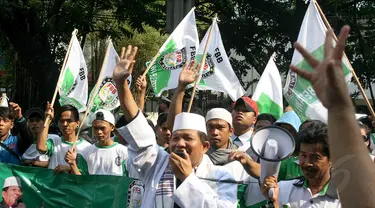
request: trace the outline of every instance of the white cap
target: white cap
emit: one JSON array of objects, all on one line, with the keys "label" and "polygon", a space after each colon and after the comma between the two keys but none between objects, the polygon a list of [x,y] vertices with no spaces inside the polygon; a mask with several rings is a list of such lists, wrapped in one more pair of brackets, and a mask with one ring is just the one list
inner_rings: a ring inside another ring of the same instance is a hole
[{"label": "white cap", "polygon": [[183,112],[183,113],[178,114],[175,118],[173,129],[173,133],[174,132],[178,130],[196,130],[202,132],[207,135],[206,128],[205,120],[203,116],[196,114],[191,113],[187,113]]},{"label": "white cap", "polygon": [[221,119],[229,123],[229,124],[232,128],[232,116],[230,112],[223,108],[214,108],[207,112],[206,118],[206,122],[213,119]]},{"label": "white cap", "polygon": [[5,179],[3,189],[7,187],[14,186],[22,187],[21,185],[21,181],[19,177],[18,177],[13,176],[9,177]]},{"label": "white cap", "polygon": [[[103,120],[108,122],[113,125],[115,125],[115,119],[112,113],[109,111],[102,109],[101,109],[97,111],[92,115],[92,121],[91,123],[96,120]],[[99,115],[97,114],[100,113],[104,116]]]}]

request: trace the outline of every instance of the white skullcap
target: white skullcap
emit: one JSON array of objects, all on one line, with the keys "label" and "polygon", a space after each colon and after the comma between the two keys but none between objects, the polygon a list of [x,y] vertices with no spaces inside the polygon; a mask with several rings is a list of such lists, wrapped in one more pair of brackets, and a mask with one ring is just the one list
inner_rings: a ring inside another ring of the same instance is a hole
[{"label": "white skullcap", "polygon": [[183,113],[178,114],[175,118],[173,129],[173,133],[174,132],[178,130],[196,130],[201,132],[207,135],[206,128],[205,120],[203,116],[196,114],[191,113],[187,113],[183,112]]},{"label": "white skullcap", "polygon": [[206,122],[213,119],[221,119],[229,123],[229,124],[232,128],[232,116],[230,112],[223,108],[214,108],[207,112],[206,118]]},{"label": "white skullcap", "polygon": [[14,186],[22,187],[21,185],[21,181],[19,177],[16,177],[12,176],[10,177],[9,177],[5,179],[3,189],[7,187]]},{"label": "white skullcap", "polygon": [[[113,125],[115,125],[115,119],[112,113],[109,111],[102,109],[101,109],[97,111],[92,115],[92,122],[96,120],[103,120],[108,122]],[[101,113],[103,114],[103,117],[101,117],[96,114]]]}]

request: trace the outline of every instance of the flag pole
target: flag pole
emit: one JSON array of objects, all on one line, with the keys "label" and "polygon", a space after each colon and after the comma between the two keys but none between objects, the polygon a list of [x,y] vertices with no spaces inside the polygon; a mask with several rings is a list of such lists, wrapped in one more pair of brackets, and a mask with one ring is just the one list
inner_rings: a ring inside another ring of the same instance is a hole
[{"label": "flag pole", "polygon": [[[61,69],[60,72],[57,84],[55,88],[55,89],[51,103],[52,107],[54,105],[58,91],[59,88],[61,83],[62,77],[64,73],[67,60],[69,56],[70,51],[72,46],[73,40],[73,36],[76,36],[78,32],[77,28],[76,30],[75,28],[73,32],[72,31],[72,36],[70,41],[66,55],[64,59],[64,61]],[[50,119],[49,115],[44,122],[44,127],[46,127],[48,122]]]},{"label": "flag pole", "polygon": [[81,129],[86,120],[87,116],[91,109],[91,107],[95,97],[97,94],[98,89],[101,82],[101,77],[104,70],[103,69],[107,62],[110,49],[111,42],[111,38],[109,37],[107,41],[108,43],[104,60],[96,83],[94,87],[93,93],[91,96],[88,104],[84,115],[80,124],[76,135],[76,139],[74,140],[73,147],[74,147],[79,137],[79,135],[81,131]]},{"label": "flag pole", "polygon": [[158,52],[154,57],[146,69],[142,75],[143,76],[145,76],[148,72],[150,69],[154,64],[157,58],[160,54],[160,52]]},{"label": "flag pole", "polygon": [[[216,13],[213,19],[213,22],[210,29],[209,33],[204,50],[201,62],[201,65],[199,69],[198,74],[200,75],[204,67],[205,63],[206,56],[207,54],[207,50],[209,45],[213,30],[214,24],[217,19],[217,15]],[[187,112],[189,113],[191,109],[195,94],[197,86],[198,85],[200,80],[197,78],[195,82],[194,86],[190,100]]]},{"label": "flag pole", "polygon": [[[349,61],[348,62],[355,81],[358,86],[368,108],[373,118],[375,118],[375,113],[362,86],[356,74],[354,69]],[[315,4],[327,28],[328,27],[331,31],[332,29],[327,19],[320,6],[316,0],[314,0],[314,4]],[[336,42],[338,41],[337,37],[334,32],[333,34],[334,38],[336,41]],[[344,51],[344,57],[348,60],[349,60],[345,53]]]}]

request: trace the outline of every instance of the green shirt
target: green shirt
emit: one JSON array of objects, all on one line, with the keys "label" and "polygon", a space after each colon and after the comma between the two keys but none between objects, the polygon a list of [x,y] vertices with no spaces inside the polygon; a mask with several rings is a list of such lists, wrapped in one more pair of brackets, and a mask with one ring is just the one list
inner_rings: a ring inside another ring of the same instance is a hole
[{"label": "green shirt", "polygon": [[304,175],[303,174],[303,173],[300,166],[299,165],[298,161],[298,157],[291,157],[287,159],[282,161],[281,163],[279,172],[278,177],[278,181],[296,178]]}]

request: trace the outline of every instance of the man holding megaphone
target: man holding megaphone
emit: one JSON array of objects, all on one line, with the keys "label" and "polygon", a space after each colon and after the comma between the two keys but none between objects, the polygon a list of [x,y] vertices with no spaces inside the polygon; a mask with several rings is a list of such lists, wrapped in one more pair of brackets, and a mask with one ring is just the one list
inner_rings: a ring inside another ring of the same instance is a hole
[{"label": "man holding megaphone", "polygon": [[[331,182],[331,168],[330,155],[328,143],[328,137],[327,126],[325,123],[318,121],[313,121],[308,128],[303,129],[299,134],[300,143],[299,162],[304,176],[297,179],[277,182],[276,176],[267,176],[260,185],[263,195],[271,201],[272,201],[275,207],[286,205],[290,207],[341,207],[341,205],[337,195],[336,189]],[[269,194],[270,190],[272,190],[273,194]]]}]

